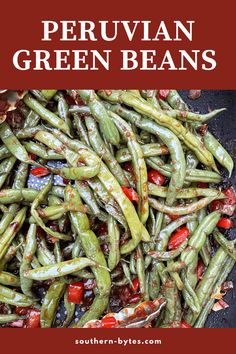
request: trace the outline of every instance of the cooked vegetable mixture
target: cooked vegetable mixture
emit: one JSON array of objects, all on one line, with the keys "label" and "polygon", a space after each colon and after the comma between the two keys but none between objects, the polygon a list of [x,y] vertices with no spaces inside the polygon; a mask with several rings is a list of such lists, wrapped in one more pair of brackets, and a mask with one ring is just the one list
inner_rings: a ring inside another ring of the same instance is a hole
[{"label": "cooked vegetable mixture", "polygon": [[[234,227],[232,219],[236,204],[236,194],[233,187],[222,188],[220,170],[226,169],[230,177],[234,166],[231,156],[208,129],[207,122],[222,112],[224,108],[204,114],[192,112],[176,90],[38,90],[20,91],[0,90],[0,325],[4,327],[45,328],[54,327],[137,328],[141,327],[180,328],[203,327],[210,311],[217,311],[229,307],[222,297],[232,288],[232,282],[226,280],[236,261],[235,240],[228,240],[224,231]],[[198,98],[202,92],[197,91],[197,95],[191,90],[190,97]],[[65,314],[63,321],[57,321],[62,309]]]}]

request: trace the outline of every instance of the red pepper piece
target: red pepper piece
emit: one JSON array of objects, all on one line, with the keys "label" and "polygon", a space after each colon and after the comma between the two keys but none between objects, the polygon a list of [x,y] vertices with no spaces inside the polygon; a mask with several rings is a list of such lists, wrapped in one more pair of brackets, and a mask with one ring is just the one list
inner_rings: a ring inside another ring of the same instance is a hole
[{"label": "red pepper piece", "polygon": [[76,283],[71,283],[68,287],[68,301],[76,304],[80,304],[83,298],[84,292],[84,284],[81,282],[74,282]]},{"label": "red pepper piece", "polygon": [[36,309],[31,309],[33,310],[29,310],[28,315],[28,316],[25,321],[25,327],[28,328],[39,328],[40,326],[40,310]]},{"label": "red pepper piece", "polygon": [[162,186],[165,182],[165,177],[159,172],[153,169],[150,169],[148,172],[148,181],[157,185]]},{"label": "red pepper piece", "polygon": [[213,211],[219,210],[221,209],[223,205],[222,201],[216,200],[215,200],[211,202],[210,206],[210,210]]},{"label": "red pepper piece", "polygon": [[15,307],[15,312],[16,314],[21,316],[23,315],[27,315],[31,308],[32,307],[17,307],[19,306]]},{"label": "red pepper piece", "polygon": [[168,97],[170,90],[159,90],[159,98],[164,100]]},{"label": "red pepper piece", "polygon": [[232,205],[236,203],[236,193],[234,189],[232,188],[234,187],[230,187],[225,190],[223,190],[223,192],[227,198],[221,201],[225,205]]},{"label": "red pepper piece", "polygon": [[171,250],[178,248],[188,237],[190,234],[190,233],[189,229],[185,226],[184,226],[175,231],[170,238],[168,245],[168,249]]},{"label": "red pepper piece", "polygon": [[101,320],[102,329],[103,328],[114,328],[117,324],[117,320],[112,316],[107,317],[109,316],[106,317]]},{"label": "red pepper piece", "polygon": [[205,269],[205,266],[202,260],[200,258],[197,265],[196,274],[197,272],[197,277],[198,281],[202,279]]},{"label": "red pepper piece", "polygon": [[122,186],[121,187],[123,192],[127,197],[130,201],[134,201],[138,203],[139,198],[137,193],[133,188],[129,188]]},{"label": "red pepper piece", "polygon": [[30,173],[34,176],[39,177],[43,177],[48,175],[49,174],[51,173],[45,168],[43,167],[38,167],[33,169],[32,169]]},{"label": "red pepper piece", "polygon": [[131,291],[136,292],[137,292],[140,286],[139,280],[137,276],[136,279],[135,277],[132,281],[132,285],[134,286],[130,287]]},{"label": "red pepper piece", "polygon": [[217,224],[218,227],[222,228],[227,230],[232,228],[233,227],[233,223],[232,219],[228,218],[223,218],[225,217],[221,218]]},{"label": "red pepper piece", "polygon": [[185,321],[181,321],[180,328],[192,328],[192,326],[186,322]]}]

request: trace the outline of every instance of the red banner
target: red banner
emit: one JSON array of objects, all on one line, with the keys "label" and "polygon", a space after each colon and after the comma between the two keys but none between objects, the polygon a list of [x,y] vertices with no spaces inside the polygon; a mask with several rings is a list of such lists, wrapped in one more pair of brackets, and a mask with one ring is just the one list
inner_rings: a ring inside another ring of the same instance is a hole
[{"label": "red banner", "polygon": [[116,88],[193,88],[224,89],[235,88],[235,72],[236,52],[234,48],[235,36],[235,2],[231,0],[219,6],[213,1],[199,1],[194,3],[184,0],[174,2],[162,3],[151,0],[146,3],[120,0],[119,2],[103,1],[86,4],[73,0],[67,3],[42,0],[38,3],[27,0],[13,4],[5,1],[1,6],[1,15],[0,28],[1,38],[0,71],[0,88],[93,88],[97,87]]},{"label": "red banner", "polygon": [[224,352],[233,348],[232,341],[235,331],[228,329],[213,329],[183,330],[173,329],[169,330],[161,329],[144,329],[104,330],[58,329],[30,330],[2,329],[0,333],[1,346],[4,340],[8,353],[22,352],[25,354],[43,354],[52,351],[58,354],[63,354],[67,353],[74,354],[80,353],[87,354],[98,352],[105,354],[110,353],[119,354],[124,351],[128,354],[133,353],[138,354],[147,352],[151,354],[167,354],[171,353],[180,354],[207,352],[216,354]]}]

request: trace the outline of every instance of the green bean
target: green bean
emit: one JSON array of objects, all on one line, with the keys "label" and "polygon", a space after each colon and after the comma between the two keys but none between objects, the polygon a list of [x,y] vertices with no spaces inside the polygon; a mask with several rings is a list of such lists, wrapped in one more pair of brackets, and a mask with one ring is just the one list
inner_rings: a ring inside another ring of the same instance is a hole
[{"label": "green bean", "polygon": [[119,262],[120,258],[119,247],[120,237],[120,233],[119,228],[116,221],[115,220],[112,216],[109,216],[108,221],[108,228],[109,246],[108,265],[108,266],[111,271],[116,267]]},{"label": "green bean", "polygon": [[[185,188],[179,191],[176,196],[177,199],[190,199],[202,196],[207,197],[217,197],[217,199],[224,199],[225,195],[218,190],[217,189],[209,188],[198,188],[192,187],[194,188]],[[167,195],[168,189],[167,187],[159,186],[155,184],[149,182],[148,185],[148,194],[163,198],[166,198]]]},{"label": "green bean", "polygon": [[50,124],[54,127],[60,130],[69,135],[70,135],[70,130],[68,126],[63,120],[53,113],[47,109],[40,103],[31,96],[29,94],[25,95],[23,100],[26,105],[35,112],[44,120]]},{"label": "green bean", "polygon": [[21,286],[22,292],[26,295],[30,297],[34,297],[31,288],[33,284],[33,282],[25,277],[24,275],[24,271],[31,269],[31,264],[32,260],[37,248],[36,236],[36,232],[37,228],[36,224],[31,224],[29,227],[28,232],[26,238],[26,242],[23,255],[23,259],[20,268],[20,276]]},{"label": "green bean", "polygon": [[20,281],[19,277],[15,275],[4,271],[0,271],[0,284],[8,286],[19,287],[20,287]]},{"label": "green bean", "polygon": [[227,240],[223,234],[221,234],[217,229],[213,231],[213,236],[214,238],[217,242],[231,258],[235,260],[233,261],[236,261],[236,255],[235,240],[229,241],[231,240]]},{"label": "green bean", "polygon": [[90,143],[94,150],[105,162],[110,171],[114,174],[120,184],[124,186],[128,186],[128,182],[121,167],[109,150],[102,139],[99,133],[96,123],[92,117],[87,117],[86,116],[85,121],[88,131],[88,135]]},{"label": "green bean", "polygon": [[[216,293],[218,290],[219,286],[221,286],[227,278],[229,274],[232,270],[235,264],[235,261],[229,257],[228,257],[225,263],[224,262],[224,267],[218,279],[215,284],[213,289],[213,293]],[[214,303],[215,299],[210,298],[205,305],[202,310],[199,316],[194,325],[195,328],[201,328],[204,326],[206,319],[212,308]]]},{"label": "green bean", "polygon": [[7,179],[9,175],[9,174],[13,168],[16,161],[16,158],[13,156],[10,157],[2,161],[2,163],[0,165],[0,187],[1,189],[3,185]]},{"label": "green bean", "polygon": [[161,204],[160,202],[155,199],[149,197],[149,202],[150,206],[164,213],[172,215],[184,215],[189,214],[195,212],[200,209],[205,207],[213,201],[213,200],[218,199],[218,195],[211,197],[206,197],[201,199],[196,202],[191,203],[183,206],[170,207],[166,205]]},{"label": "green bean", "polygon": [[64,293],[66,285],[65,283],[59,280],[55,282],[51,285],[50,286],[44,298],[41,310],[40,317],[40,322],[41,328],[49,328],[51,327],[54,320],[58,305],[60,300]]},{"label": "green bean", "polygon": [[19,189],[19,190],[25,187],[28,177],[28,164],[21,162],[19,166],[18,165],[17,173],[16,173],[12,187],[14,189]]},{"label": "green bean", "polygon": [[3,146],[0,146],[0,160],[10,157],[11,155],[10,151],[9,151],[5,145],[1,145]]},{"label": "green bean", "polygon": [[[152,251],[148,252],[149,255],[155,259],[159,260],[160,261],[167,261],[172,260],[176,258],[185,250],[188,243],[188,240],[185,240],[179,247],[173,250],[169,251]],[[171,264],[170,267],[171,269]]]},{"label": "green bean", "polygon": [[160,290],[160,278],[157,267],[157,265],[154,261],[152,268],[150,272],[149,279],[148,291],[151,299],[153,300],[157,298],[159,294]]},{"label": "green bean", "polygon": [[89,142],[88,131],[87,133],[86,128],[82,120],[79,116],[78,114],[73,114],[74,121],[75,127],[77,131],[80,141],[84,143],[85,145],[90,146],[90,140]]},{"label": "green bean", "polygon": [[42,145],[29,141],[31,142],[26,142],[23,144],[26,149],[28,152],[36,155],[46,160],[63,160],[64,158],[62,155],[57,153],[53,150],[49,150],[45,149]]},{"label": "green bean", "polygon": [[26,307],[31,306],[33,303],[32,299],[23,294],[20,293],[1,285],[0,286],[0,301],[7,304],[15,306]]},{"label": "green bean", "polygon": [[114,124],[109,117],[109,116],[106,111],[106,110],[102,104],[98,99],[94,91],[95,90],[77,90],[78,93],[81,97],[88,105],[90,109],[92,115],[98,120],[101,130],[111,144],[118,145],[120,140],[118,131]]},{"label": "green bean", "polygon": [[210,112],[206,114],[200,114],[188,111],[179,110],[175,109],[171,109],[166,111],[164,109],[164,113],[169,116],[173,118],[175,118],[184,122],[199,122],[203,123],[211,119],[220,113],[226,110],[225,108],[220,108],[222,109],[217,109]]},{"label": "green bean", "polygon": [[203,140],[206,147],[212,154],[219,163],[228,170],[229,174],[229,178],[231,176],[234,165],[234,164],[233,160],[229,154],[219,142],[211,133],[207,131],[204,135]]},{"label": "green bean", "polygon": [[58,170],[54,169],[52,171],[60,175],[62,178],[74,180],[84,180],[89,179],[95,176],[99,173],[100,167],[100,163],[97,164],[92,166],[71,167],[63,167]]},{"label": "green bean", "polygon": [[75,185],[78,192],[81,198],[89,207],[93,214],[98,215],[101,213],[101,212],[98,205],[93,193],[92,192],[89,186],[86,181],[76,181]]},{"label": "green bean", "polygon": [[139,281],[140,292],[142,296],[146,301],[147,299],[147,293],[148,289],[146,287],[145,275],[145,271],[144,260],[142,252],[140,245],[139,245],[136,250],[136,268],[137,274]]},{"label": "green bean", "polygon": [[41,90],[41,93],[47,101],[48,101],[54,97],[57,92],[57,90]]},{"label": "green bean", "polygon": [[[163,145],[156,143],[151,143],[149,144],[141,145],[141,148],[143,152],[143,156],[146,157],[150,157],[169,154],[169,151],[165,145]],[[121,148],[123,149],[119,149],[116,154],[116,160],[120,163],[131,161],[132,157],[127,148]]]},{"label": "green bean", "polygon": [[25,148],[24,147],[13,133],[9,125],[5,122],[0,126],[0,136],[4,144],[11,153],[14,156],[19,160],[26,163],[30,160],[27,152]]},{"label": "green bean", "polygon": [[133,287],[133,283],[132,283],[130,270],[128,264],[124,261],[121,260],[121,264],[124,275],[125,279],[126,277],[127,283],[128,284],[132,287]]},{"label": "green bean", "polygon": [[67,327],[69,326],[73,319],[75,311],[76,306],[75,303],[68,301],[68,289],[64,294],[64,304],[66,311],[66,317],[63,323],[62,327],[66,328]]},{"label": "green bean", "polygon": [[29,279],[38,280],[40,281],[64,276],[78,271],[84,268],[89,266],[92,267],[98,267],[100,266],[93,261],[87,258],[76,258],[71,260],[57,263],[53,265],[46,266],[35,269],[29,270],[25,270],[24,272],[24,276]]},{"label": "green bean", "polygon": [[[81,241],[84,251],[87,257],[97,263],[106,268],[106,261],[102,251],[100,247],[99,242],[95,234],[90,230],[89,225],[89,221],[86,215],[78,212],[70,212],[70,216],[72,224],[75,228]],[[95,299],[89,311],[85,313],[76,325],[77,326],[81,326],[85,323],[90,319],[98,318],[104,311],[108,303],[108,299],[111,285],[110,276],[108,272],[105,268],[93,267],[92,266],[92,270],[95,276],[98,290],[98,295],[96,295]],[[75,201],[79,204],[82,204],[79,195],[75,189],[68,185],[65,191],[66,200],[70,199]]]},{"label": "green bean", "polygon": [[127,145],[130,153],[132,157],[132,162],[134,169],[135,176],[138,195],[139,195],[138,208],[139,217],[142,223],[145,223],[148,217],[149,209],[148,205],[147,182],[147,171],[145,162],[143,156],[142,150],[133,132],[128,123],[121,118],[116,114],[110,111],[109,114],[123,138],[127,140]]},{"label": "green bean", "polygon": [[23,207],[16,215],[15,217],[6,229],[2,235],[0,239],[0,260],[4,256],[12,242],[14,238],[23,225],[26,215],[27,208],[25,207]]}]

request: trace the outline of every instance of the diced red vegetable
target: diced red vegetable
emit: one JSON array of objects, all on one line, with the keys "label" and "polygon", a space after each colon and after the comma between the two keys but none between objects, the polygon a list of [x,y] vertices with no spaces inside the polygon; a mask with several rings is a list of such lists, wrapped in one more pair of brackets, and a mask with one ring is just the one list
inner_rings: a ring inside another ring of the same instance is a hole
[{"label": "diced red vegetable", "polygon": [[185,321],[181,321],[180,328],[192,328],[192,326],[186,322]]},{"label": "diced red vegetable", "polygon": [[162,186],[165,182],[165,177],[159,172],[153,169],[150,169],[148,172],[148,181],[157,185]]},{"label": "diced red vegetable", "polygon": [[168,249],[171,250],[178,248],[188,237],[190,234],[190,233],[189,229],[185,226],[184,226],[175,231],[170,238],[168,245]]},{"label": "diced red vegetable", "polygon": [[208,188],[208,184],[204,182],[199,182],[198,184],[197,182],[197,187],[200,188]]},{"label": "diced red vegetable", "polygon": [[129,286],[126,286],[122,287],[120,294],[120,298],[122,302],[122,305],[125,306],[129,303],[129,299],[131,295],[131,291]]},{"label": "diced red vegetable", "polygon": [[200,258],[197,265],[196,273],[197,271],[197,277],[198,281],[202,279],[204,271],[205,271],[205,266],[202,260]]},{"label": "diced red vegetable", "polygon": [[16,314],[21,316],[23,315],[27,315],[31,308],[32,307],[17,307],[19,306],[15,307],[15,312]]},{"label": "diced red vegetable", "polygon": [[227,229],[227,230],[232,228],[233,227],[233,223],[232,219],[228,218],[223,218],[225,217],[221,218],[217,224],[218,227],[225,229]]},{"label": "diced red vegetable", "polygon": [[215,200],[211,202],[210,206],[210,210],[213,211],[220,210],[222,207],[223,206],[222,201],[218,200]]},{"label": "diced red vegetable", "polygon": [[38,167],[33,169],[32,169],[30,173],[34,176],[39,177],[43,177],[48,175],[49,174],[51,173],[45,168],[43,167]]},{"label": "diced red vegetable", "polygon": [[227,189],[222,191],[225,195],[227,198],[223,200],[222,201],[224,205],[231,205],[236,204],[236,193],[233,187],[229,187],[231,188],[227,188]]},{"label": "diced red vegetable", "polygon": [[166,90],[162,89],[164,90],[159,90],[159,98],[164,100],[168,97],[170,90]]},{"label": "diced red vegetable", "polygon": [[139,294],[134,294],[130,296],[128,302],[130,304],[135,304],[139,302],[141,298],[141,295]]},{"label": "diced red vegetable", "polygon": [[134,201],[138,203],[139,198],[137,193],[133,188],[129,188],[122,186],[121,185],[122,190],[127,197],[130,201]]},{"label": "diced red vegetable", "polygon": [[113,317],[111,316],[107,317],[109,316],[105,317],[101,320],[102,329],[103,328],[114,328],[117,324],[117,320]]},{"label": "diced red vegetable", "polygon": [[68,289],[68,301],[76,304],[80,304],[83,298],[84,292],[84,284],[81,282],[77,282],[69,284]]},{"label": "diced red vegetable", "polygon": [[134,278],[132,281],[133,287],[130,287],[131,291],[136,292],[138,291],[140,285],[138,277]]},{"label": "diced red vegetable", "polygon": [[29,310],[28,315],[28,316],[25,321],[25,327],[28,328],[39,328],[40,326],[40,310],[36,309],[31,309],[33,310]]}]

